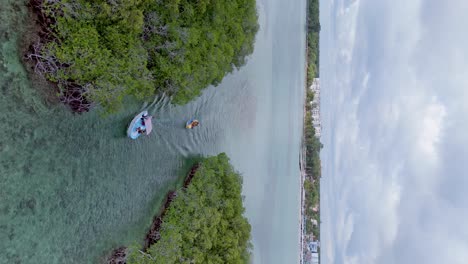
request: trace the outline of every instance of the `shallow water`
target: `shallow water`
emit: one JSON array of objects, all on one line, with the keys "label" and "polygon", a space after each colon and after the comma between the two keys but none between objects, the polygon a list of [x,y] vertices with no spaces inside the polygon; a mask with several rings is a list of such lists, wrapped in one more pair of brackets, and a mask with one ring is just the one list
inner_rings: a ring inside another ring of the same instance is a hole
[{"label": "shallow water", "polygon": [[[281,0],[258,2],[261,30],[258,34],[255,52],[246,67],[226,77],[220,86],[210,88],[197,100],[185,106],[171,106],[166,98],[157,98],[144,104],[129,102],[121,113],[108,117],[101,117],[97,111],[81,115],[73,115],[63,106],[46,102],[43,93],[39,93],[40,82],[29,80],[20,60],[19,42],[26,29],[27,9],[21,1],[0,0],[0,154],[0,263],[95,263],[114,247],[141,241],[167,190],[175,187],[195,156],[227,152],[235,166],[244,176],[244,190],[247,214],[253,227],[254,257],[255,263],[298,263],[299,185],[298,157],[300,140],[304,78],[305,4],[303,0],[292,6]],[[126,125],[143,108],[155,116],[153,132],[150,136],[133,141],[125,137]],[[193,115],[201,121],[201,126],[193,130],[184,129],[184,122]]]}]

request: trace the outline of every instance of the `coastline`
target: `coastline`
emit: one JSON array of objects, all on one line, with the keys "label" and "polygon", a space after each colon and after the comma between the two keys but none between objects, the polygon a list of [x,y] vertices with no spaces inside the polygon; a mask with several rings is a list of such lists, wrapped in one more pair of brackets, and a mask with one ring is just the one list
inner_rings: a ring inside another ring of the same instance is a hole
[{"label": "coastline", "polygon": [[300,264],[304,263],[304,225],[305,209],[304,211],[305,201],[304,182],[306,173],[305,170],[305,154],[306,156],[305,144],[303,143],[301,147],[300,160],[300,186],[301,190],[300,197],[300,231],[299,229],[300,235]]},{"label": "coastline", "polygon": [[[306,123],[306,114],[307,110],[306,105],[307,105],[308,73],[309,64],[308,57],[309,48],[308,47],[308,40],[306,36],[305,45],[305,88],[303,91],[304,95],[303,108],[303,125],[301,141],[300,164],[300,212],[300,237],[299,241],[300,245],[300,264],[304,264],[304,238],[305,234],[304,232],[304,228],[305,208],[304,210],[305,202],[305,198],[304,183],[306,175],[306,170],[305,172],[306,164],[306,159],[305,161],[306,153],[306,137]],[[308,22],[309,15],[307,11],[308,7],[308,1],[306,1],[306,25]]]},{"label": "coastline", "polygon": [[[141,251],[144,252],[152,245],[158,242],[160,238],[160,229],[165,215],[172,202],[177,195],[177,190],[172,190],[167,193],[164,202],[158,212],[153,218],[152,222],[149,229],[146,234],[144,239],[144,243]],[[126,264],[127,247],[123,246],[112,251],[111,255],[106,258],[106,263],[111,264]],[[184,189],[188,187],[193,179],[194,176],[200,167],[200,163],[195,163],[190,169],[187,175],[184,180],[182,187]]]},{"label": "coastline", "polygon": [[[319,104],[315,98],[320,98],[320,92],[312,89],[317,78],[318,78],[319,62],[318,58],[319,50],[320,23],[319,18],[319,0],[308,0],[306,4],[307,37],[306,40],[306,63],[305,68],[306,72],[304,104],[303,107],[303,132],[300,157],[301,185],[301,219],[300,223],[301,229],[301,234],[300,241],[301,245],[300,254],[300,264],[311,263],[320,263],[319,254],[320,256],[320,226],[320,214],[318,205],[320,204],[320,159],[319,155],[322,145],[320,142],[320,126],[317,130],[314,118],[321,118],[313,111],[318,110],[315,104]],[[311,248],[315,245],[315,249]]]},{"label": "coastline", "polygon": [[[145,237],[144,248],[143,246],[143,251],[145,251],[152,245],[158,242],[160,235],[160,230],[163,219],[166,213],[168,208],[170,207],[171,203],[177,195],[177,191],[176,190],[172,191],[169,191],[162,206],[157,215],[153,219],[151,226]],[[190,184],[195,174],[198,170],[201,164],[197,163],[197,164],[193,165],[190,170],[185,179],[183,184],[183,188],[187,188]]]},{"label": "coastline", "polygon": [[[307,108],[306,110],[307,98],[307,75],[306,78],[306,89],[304,89],[304,98],[305,98],[303,106],[303,129],[302,134],[301,141],[300,164],[299,162],[300,170],[300,191],[301,189],[300,196],[300,237],[299,241],[300,245],[300,264],[304,264],[304,224],[305,212],[304,208],[305,204],[305,198],[304,183],[306,175],[306,160],[305,162],[306,155],[305,134],[306,136],[305,125]],[[308,69],[307,56],[308,49],[306,44],[306,63],[305,65],[306,73]]]},{"label": "coastline", "polygon": [[95,105],[83,95],[83,89],[72,80],[67,80],[68,84],[64,87],[59,81],[49,79],[48,75],[56,72],[58,68],[66,67],[66,64],[59,63],[56,59],[48,58],[42,54],[42,49],[47,43],[57,41],[57,33],[53,26],[57,23],[55,18],[49,14],[45,13],[42,7],[44,4],[45,0],[27,0],[26,5],[28,13],[31,16],[27,25],[28,29],[21,39],[20,46],[21,60],[27,73],[29,79],[39,85],[35,85],[46,102],[52,104],[62,104],[68,107],[74,113],[82,114],[89,111]]},{"label": "coastline", "polygon": [[25,27],[26,29],[19,39],[18,44],[18,52],[19,56],[29,80],[36,85],[33,86],[40,96],[41,100],[48,105],[57,105],[61,103],[57,95],[60,91],[56,83],[48,81],[43,75],[37,74],[36,69],[38,62],[38,58],[30,55],[34,53],[34,46],[41,42],[47,33],[47,27],[52,22],[45,17],[38,6],[42,0],[28,0],[25,5],[28,13],[31,16],[25,22]]}]

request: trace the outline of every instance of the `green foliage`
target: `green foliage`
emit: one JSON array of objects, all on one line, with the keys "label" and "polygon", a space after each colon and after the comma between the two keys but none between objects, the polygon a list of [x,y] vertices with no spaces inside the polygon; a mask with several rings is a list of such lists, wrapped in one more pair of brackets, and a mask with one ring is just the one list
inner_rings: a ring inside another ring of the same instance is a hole
[{"label": "green foliage", "polygon": [[305,216],[306,220],[305,224],[307,229],[305,229],[307,233],[313,233],[314,237],[319,238],[319,233],[318,226],[313,226],[310,219],[315,219],[320,223],[320,216],[319,212],[314,212],[312,209],[315,205],[319,203],[320,188],[319,181],[311,178],[307,178],[304,182],[305,202]]},{"label": "green foliage", "polygon": [[319,33],[321,28],[319,18],[319,0],[308,0],[307,21],[307,60],[308,64],[307,79],[307,85],[310,86],[313,79],[319,76],[319,71],[318,73],[319,65]]},{"label": "green foliage", "polygon": [[248,263],[251,249],[250,236],[251,226],[243,215],[244,211],[241,194],[242,184],[241,176],[233,170],[225,153],[206,159],[196,173],[191,183],[187,189],[179,191],[177,196],[171,204],[164,218],[161,230],[161,237],[159,241],[149,248],[148,252],[143,253],[135,248],[131,248],[128,260],[129,264],[136,263],[140,264],[157,263]]},{"label": "green foliage", "polygon": [[63,87],[71,84],[86,87],[85,97],[102,105],[110,113],[119,108],[125,95],[131,95],[141,99],[159,92],[164,92],[174,95],[174,103],[185,103],[199,95],[202,89],[211,84],[218,85],[226,74],[233,71],[234,66],[238,68],[245,64],[246,56],[252,53],[255,35],[258,29],[255,0],[115,0],[111,1],[99,0],[65,0],[61,1],[44,1],[43,12],[53,20],[53,40],[43,47],[42,55],[50,61],[56,61],[60,69],[48,73],[47,78]]},{"label": "green foliage", "polygon": [[216,85],[220,83],[226,73],[232,72],[233,68],[244,65],[246,56],[253,52],[253,43],[258,27],[255,0],[201,0],[197,1],[191,0],[161,0],[159,4],[149,5],[149,11],[146,16],[145,35],[145,44],[150,56],[149,67],[156,80],[156,85],[175,95],[174,103],[185,103],[199,95],[202,89],[211,84]]},{"label": "green foliage", "polygon": [[320,156],[320,150],[323,146],[319,140],[315,135],[315,129],[312,123],[311,111],[313,107],[310,103],[314,98],[314,94],[312,90],[307,88],[312,84],[313,79],[318,77],[319,61],[319,34],[320,30],[319,11],[319,0],[308,0],[307,21],[307,79],[306,100],[305,104],[306,114],[304,120],[304,143],[306,148],[305,163],[305,169],[307,177],[304,181],[305,205],[305,232],[308,234],[313,234],[315,238],[319,239],[319,226],[313,226],[310,220],[315,219],[320,223],[320,216],[319,212],[314,212],[312,208],[319,204],[321,167]]},{"label": "green foliage", "polygon": [[55,58],[63,65],[58,71],[50,74],[48,78],[63,84],[71,81],[76,84],[87,87],[88,92],[86,96],[91,100],[101,104],[107,111],[112,112],[119,108],[124,96],[131,94],[141,99],[154,93],[151,75],[146,66],[147,60],[147,53],[140,40],[143,26],[143,12],[141,8],[142,0],[127,0],[112,4],[106,1],[66,0],[59,2],[52,2],[44,7],[47,13],[56,20],[54,27],[56,34],[56,41],[47,43],[42,53]]},{"label": "green foliage", "polygon": [[312,176],[315,180],[319,178],[321,174],[320,151],[323,146],[319,139],[315,135],[315,128],[313,127],[311,113],[308,111],[305,118],[305,133],[306,157],[306,174]]},{"label": "green foliage", "polygon": [[318,226],[312,226],[310,219],[315,219],[320,223],[320,217],[319,212],[315,212],[311,209],[316,205],[319,204],[320,186],[319,184],[321,175],[321,170],[320,151],[323,146],[320,141],[315,135],[315,129],[312,123],[311,107],[309,102],[313,100],[314,94],[310,89],[307,89],[306,102],[306,114],[304,122],[304,142],[306,149],[305,162],[306,178],[304,182],[305,204],[306,233],[312,233],[314,237],[319,238],[319,231]]},{"label": "green foliage", "polygon": [[305,107],[307,112],[308,112],[312,110],[312,106],[310,102],[312,102],[314,99],[314,92],[310,89],[306,89],[306,100]]}]

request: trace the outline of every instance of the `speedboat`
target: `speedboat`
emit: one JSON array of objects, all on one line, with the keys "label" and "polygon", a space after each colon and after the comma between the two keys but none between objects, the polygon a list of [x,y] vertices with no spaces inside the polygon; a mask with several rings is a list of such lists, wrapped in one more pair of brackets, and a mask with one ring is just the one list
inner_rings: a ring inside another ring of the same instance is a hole
[{"label": "speedboat", "polygon": [[187,129],[191,129],[199,125],[199,121],[196,119],[193,118],[189,120],[186,123],[186,127]]},{"label": "speedboat", "polygon": [[152,116],[149,116],[147,111],[145,110],[134,117],[129,126],[127,130],[127,136],[133,139],[137,139],[140,135],[144,134],[148,135],[151,133],[152,129]]}]

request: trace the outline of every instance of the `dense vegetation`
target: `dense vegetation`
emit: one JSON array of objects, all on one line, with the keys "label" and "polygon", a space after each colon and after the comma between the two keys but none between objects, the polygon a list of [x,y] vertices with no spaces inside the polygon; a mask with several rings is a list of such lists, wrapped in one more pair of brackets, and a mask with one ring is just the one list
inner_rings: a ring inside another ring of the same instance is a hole
[{"label": "dense vegetation", "polygon": [[319,77],[319,34],[321,29],[319,15],[319,0],[308,0],[307,7],[308,5],[307,16],[307,59],[308,63],[307,80],[307,86],[309,87],[312,83],[313,78]]},{"label": "dense vegetation", "polygon": [[184,103],[199,95],[200,91],[208,85],[220,83],[225,74],[231,72],[234,68],[244,65],[246,56],[253,52],[253,41],[258,28],[255,0],[164,0],[161,4],[151,5],[146,16],[145,33],[145,44],[150,56],[149,66],[154,76],[157,87],[162,87],[171,93],[175,93],[174,102],[179,103]]},{"label": "dense vegetation", "polygon": [[251,226],[243,215],[244,211],[241,194],[242,182],[240,175],[234,171],[225,153],[204,160],[187,188],[178,192],[176,197],[172,202],[165,216],[161,227],[160,238],[158,242],[150,247],[146,253],[135,249],[131,249],[126,263],[167,263],[248,263],[251,249],[250,236]]},{"label": "dense vegetation", "polygon": [[319,239],[319,225],[315,227],[309,219],[315,219],[320,224],[320,213],[312,209],[319,203],[321,167],[320,152],[322,145],[319,139],[315,135],[315,129],[312,123],[312,118],[311,111],[313,107],[310,103],[314,98],[314,93],[309,88],[312,83],[313,79],[318,77],[319,53],[319,34],[320,30],[319,13],[319,0],[308,0],[307,21],[307,52],[308,57],[307,62],[308,69],[307,78],[306,113],[304,123],[304,142],[306,150],[306,156],[305,167],[307,176],[304,183],[305,201],[306,233],[313,234],[316,239]]},{"label": "dense vegetation", "polygon": [[304,137],[306,149],[306,162],[305,167],[307,176],[304,183],[305,200],[306,228],[306,233],[312,233],[317,239],[319,236],[318,226],[313,226],[310,219],[316,219],[320,224],[320,216],[319,211],[315,212],[311,209],[316,205],[319,204],[320,188],[319,181],[320,183],[321,169],[320,152],[322,145],[318,138],[315,135],[315,130],[312,124],[312,119],[310,110],[306,111],[305,124],[305,135]]},{"label": "dense vegetation", "polygon": [[108,112],[113,112],[121,106],[123,98],[127,95],[143,98],[153,94],[163,92],[172,95],[175,103],[185,103],[199,95],[202,89],[211,84],[217,85],[226,74],[243,65],[248,55],[252,53],[255,35],[258,29],[255,0],[65,0],[61,1],[41,0],[32,0],[44,19],[43,27],[48,28],[42,36],[42,41],[34,47],[31,57],[39,61],[36,71],[46,76],[49,80],[58,83],[62,96],[77,93],[85,99],[100,104]]},{"label": "dense vegetation", "polygon": [[307,89],[307,101],[306,105],[305,128],[305,133],[304,137],[306,148],[306,171],[307,175],[310,175],[315,177],[319,177],[321,172],[320,163],[320,156],[319,156],[322,145],[319,139],[315,135],[315,129],[312,123],[312,116],[311,111],[313,107],[310,103],[313,99],[314,95],[310,89]]},{"label": "dense vegetation", "polygon": [[58,83],[61,90],[64,94],[72,87],[77,88],[88,100],[96,102],[103,106],[107,111],[112,112],[119,108],[124,96],[130,94],[140,98],[151,95],[154,91],[151,74],[147,67],[147,54],[140,39],[143,27],[143,0],[116,1],[114,5],[103,1],[65,0],[51,2],[45,1],[43,5],[44,10],[55,22],[52,26],[55,33],[56,39],[45,44],[42,49],[42,56],[56,62],[57,67],[46,75],[48,79]]}]

